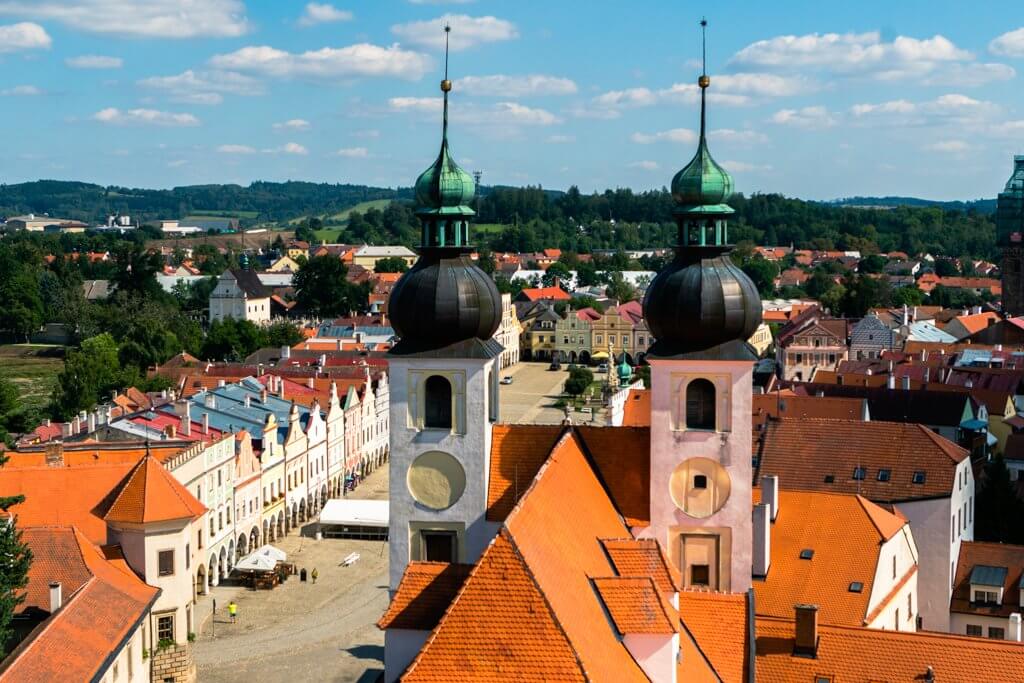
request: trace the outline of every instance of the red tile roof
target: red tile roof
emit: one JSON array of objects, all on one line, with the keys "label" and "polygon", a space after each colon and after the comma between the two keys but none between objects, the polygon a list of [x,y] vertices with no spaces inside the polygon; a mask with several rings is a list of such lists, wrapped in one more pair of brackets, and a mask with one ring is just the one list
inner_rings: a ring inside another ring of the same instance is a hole
[{"label": "red tile roof", "polygon": [[114,493],[114,497],[104,516],[106,521],[142,524],[157,522],[198,518],[206,512],[206,508],[154,458],[146,455],[133,469]]},{"label": "red tile roof", "polygon": [[642,426],[649,427],[651,416],[650,390],[646,389],[629,389],[623,411],[623,419],[622,426]]},{"label": "red tile roof", "polygon": [[[1008,617],[1011,613],[1022,611],[1019,588],[1024,577],[1024,546],[997,543],[964,541],[961,544],[954,591],[951,601],[950,611],[965,614],[973,614],[996,617]],[[1003,601],[1002,605],[979,605],[971,601],[970,586],[970,578],[974,567],[979,565],[1006,568],[1007,572],[1004,580]]]},{"label": "red tile roof", "polygon": [[494,425],[492,432],[492,437],[488,494],[487,519],[491,521],[503,521],[523,494],[548,456],[563,428],[555,425]]},{"label": "red tile roof", "polygon": [[669,563],[657,541],[653,539],[643,539],[626,538],[622,539],[603,539],[602,544],[619,576],[650,576],[660,591],[666,593],[675,592],[681,582],[677,570]]},{"label": "red tile roof", "polygon": [[746,681],[746,662],[748,622],[746,594],[728,594],[686,590],[679,593],[679,615],[685,627],[693,636],[701,650],[724,682],[739,683]]},{"label": "red tile roof", "polygon": [[551,287],[533,288],[529,288],[521,290],[521,298],[528,301],[567,301],[572,298],[569,294],[556,285]]},{"label": "red tile roof", "polygon": [[665,600],[650,577],[616,577],[593,578],[593,583],[619,634],[672,635],[678,631],[678,614]]},{"label": "red tile roof", "polygon": [[819,642],[815,658],[794,655],[794,626],[791,620],[759,618],[756,625],[756,669],[758,683],[788,683],[794,681],[814,681],[823,678],[838,682],[867,683],[881,681],[923,681],[930,666],[936,681],[970,681],[974,683],[993,683],[1014,680],[1024,668],[1024,644],[923,632],[902,632],[846,626],[818,626]]},{"label": "red tile roof", "polygon": [[381,629],[394,628],[430,631],[434,629],[463,585],[474,565],[439,562],[410,562],[386,612],[376,624]]},{"label": "red tile roof", "polygon": [[29,596],[38,596],[45,588],[47,595],[44,609],[49,610],[48,583],[56,579],[62,581],[63,606],[28,636],[3,663],[0,677],[4,680],[47,683],[60,680],[90,681],[108,664],[107,657],[119,648],[145,617],[159,593],[159,589],[147,585],[119,561],[110,562],[84,535],[74,528],[24,528],[24,538],[31,548],[35,558],[30,574]]},{"label": "red tile roof", "polygon": [[[876,502],[890,502],[948,496],[953,488],[956,466],[969,456],[968,452],[919,424],[841,420],[783,418],[768,421],[756,451],[758,459],[755,481],[766,475],[779,475],[781,487],[791,490],[808,490],[830,492],[859,493]],[[878,481],[878,471],[883,468],[891,471],[887,481]],[[863,480],[853,479],[856,467],[863,467],[866,471]],[[923,472],[926,480],[920,484],[913,483],[914,472]]]}]

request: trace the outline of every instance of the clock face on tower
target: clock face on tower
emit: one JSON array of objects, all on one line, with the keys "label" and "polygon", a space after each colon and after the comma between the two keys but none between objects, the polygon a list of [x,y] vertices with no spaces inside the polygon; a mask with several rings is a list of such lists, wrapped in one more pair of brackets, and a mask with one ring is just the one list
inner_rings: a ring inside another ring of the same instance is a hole
[{"label": "clock face on tower", "polygon": [[731,481],[728,473],[722,465],[712,459],[701,457],[694,457],[685,460],[675,467],[669,482],[669,492],[676,507],[691,517],[704,518],[709,517],[720,510],[728,499],[731,489]]}]

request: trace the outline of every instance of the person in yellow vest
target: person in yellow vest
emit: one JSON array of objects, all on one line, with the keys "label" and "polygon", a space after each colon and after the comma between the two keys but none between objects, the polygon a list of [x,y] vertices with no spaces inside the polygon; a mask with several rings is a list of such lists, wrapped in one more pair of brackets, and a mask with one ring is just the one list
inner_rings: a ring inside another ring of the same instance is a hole
[{"label": "person in yellow vest", "polygon": [[236,623],[237,611],[237,605],[233,600],[228,603],[228,609],[231,623]]},{"label": "person in yellow vest", "polygon": [[317,580],[318,576],[318,570],[314,567],[311,573],[312,583],[315,584]]}]

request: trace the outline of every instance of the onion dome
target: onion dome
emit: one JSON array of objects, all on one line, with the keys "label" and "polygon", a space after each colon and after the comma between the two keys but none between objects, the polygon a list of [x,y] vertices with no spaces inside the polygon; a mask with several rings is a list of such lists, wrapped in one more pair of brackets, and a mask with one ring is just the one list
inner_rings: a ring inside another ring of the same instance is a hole
[{"label": "onion dome", "polygon": [[627,383],[632,379],[633,369],[627,362],[624,353],[623,355],[622,362],[618,365],[617,370],[618,377],[621,384]]},{"label": "onion dome", "polygon": [[[432,352],[466,342],[481,341],[500,350],[500,346],[490,340],[500,324],[502,312],[501,297],[493,280],[470,259],[469,222],[474,213],[468,206],[475,194],[475,180],[452,159],[448,146],[448,95],[453,85],[447,76],[447,52],[446,48],[445,77],[441,84],[444,100],[441,150],[437,159],[417,180],[415,191],[417,206],[416,213],[422,225],[422,239],[417,263],[400,278],[391,291],[388,306],[390,322],[401,341],[391,350],[393,354]],[[461,357],[471,350],[462,348],[455,352]]]},{"label": "onion dome", "polygon": [[675,259],[657,275],[647,289],[643,305],[644,317],[655,340],[649,354],[653,357],[668,357],[700,353],[704,359],[754,359],[746,342],[762,321],[762,306],[756,286],[728,255],[728,217],[734,210],[724,202],[733,192],[733,179],[710,155],[705,135],[706,107],[706,92],[711,79],[703,72],[697,81],[701,91],[701,117],[698,149],[691,162],[675,176],[672,182],[672,194],[677,206],[673,212],[679,235]]}]

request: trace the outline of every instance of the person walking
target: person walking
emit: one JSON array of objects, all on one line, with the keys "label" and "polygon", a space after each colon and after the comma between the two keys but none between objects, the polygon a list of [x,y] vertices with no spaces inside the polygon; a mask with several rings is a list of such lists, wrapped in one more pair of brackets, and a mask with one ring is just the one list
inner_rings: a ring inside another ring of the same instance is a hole
[{"label": "person walking", "polygon": [[315,585],[318,577],[318,570],[314,567],[311,573],[312,583]]},{"label": "person walking", "polygon": [[231,623],[236,623],[237,613],[237,604],[232,600],[229,602],[228,609]]}]

